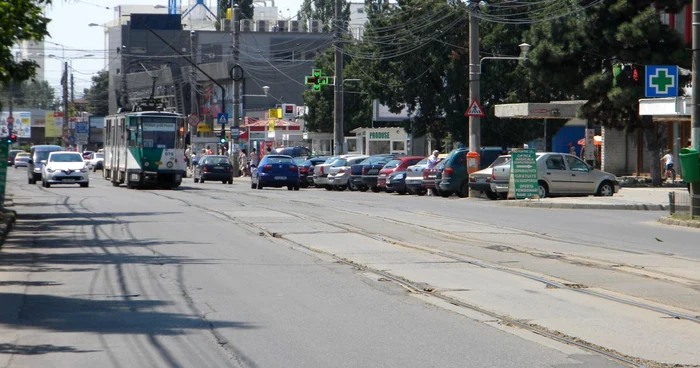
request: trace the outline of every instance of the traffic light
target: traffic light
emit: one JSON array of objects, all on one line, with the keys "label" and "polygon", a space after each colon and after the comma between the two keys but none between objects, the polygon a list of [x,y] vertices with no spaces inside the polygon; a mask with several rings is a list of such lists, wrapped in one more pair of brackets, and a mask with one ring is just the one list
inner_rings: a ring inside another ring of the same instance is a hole
[{"label": "traffic light", "polygon": [[11,132],[8,136],[7,141],[9,143],[15,143],[17,141],[17,137],[16,134],[12,133]]},{"label": "traffic light", "polygon": [[221,137],[219,141],[221,144],[225,144],[226,143],[226,139],[225,137]]}]

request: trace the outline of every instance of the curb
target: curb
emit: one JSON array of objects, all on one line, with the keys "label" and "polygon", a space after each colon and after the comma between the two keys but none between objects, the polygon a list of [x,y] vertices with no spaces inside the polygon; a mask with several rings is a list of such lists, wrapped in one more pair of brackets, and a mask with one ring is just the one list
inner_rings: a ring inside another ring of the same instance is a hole
[{"label": "curb", "polygon": [[4,243],[7,236],[12,229],[13,229],[16,222],[17,215],[16,211],[5,209],[7,208],[2,208],[0,211],[2,214],[2,219],[0,219],[0,249]]},{"label": "curb", "polygon": [[693,228],[700,228],[700,221],[675,219],[668,216],[664,216],[657,219],[657,221],[663,224],[679,226]]},{"label": "curb", "polygon": [[576,203],[565,203],[547,202],[528,200],[510,200],[502,204],[505,206],[539,208],[564,209],[591,209],[614,210],[627,210],[650,211],[663,211],[668,210],[668,205],[656,204],[647,204],[643,203],[637,204],[598,204]]}]

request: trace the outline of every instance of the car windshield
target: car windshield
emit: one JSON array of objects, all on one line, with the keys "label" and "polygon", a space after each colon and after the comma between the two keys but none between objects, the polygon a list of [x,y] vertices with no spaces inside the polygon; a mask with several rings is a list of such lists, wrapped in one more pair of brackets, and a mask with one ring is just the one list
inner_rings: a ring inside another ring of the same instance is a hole
[{"label": "car windshield", "polygon": [[489,168],[506,164],[510,162],[510,156],[499,156],[492,164],[488,166]]},{"label": "car windshield", "polygon": [[210,157],[206,158],[203,164],[204,165],[228,165],[230,164],[228,158],[224,157]]},{"label": "car windshield", "polygon": [[398,166],[401,162],[401,160],[395,159],[396,160],[392,160],[385,164],[383,168],[394,168]]},{"label": "car windshield", "polygon": [[276,164],[281,163],[288,164],[292,164],[294,163],[291,157],[283,157],[273,156],[271,157],[267,157],[266,163],[269,164]]},{"label": "car windshield", "polygon": [[301,165],[307,161],[302,157],[296,157],[292,160],[294,160],[295,164],[300,165]]},{"label": "car windshield", "polygon": [[83,159],[81,155],[76,153],[59,153],[57,154],[53,154],[49,157],[49,161],[52,162],[83,162]]},{"label": "car windshield", "polygon": [[97,159],[102,159],[104,158],[104,154],[102,153],[98,153],[93,156]]}]

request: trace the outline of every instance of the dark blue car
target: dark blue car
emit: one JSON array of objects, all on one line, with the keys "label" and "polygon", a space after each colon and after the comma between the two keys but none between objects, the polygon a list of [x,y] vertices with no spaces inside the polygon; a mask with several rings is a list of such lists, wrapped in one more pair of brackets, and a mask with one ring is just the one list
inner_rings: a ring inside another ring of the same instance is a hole
[{"label": "dark blue car", "polygon": [[262,189],[265,187],[273,187],[280,188],[285,186],[290,190],[299,190],[300,186],[299,175],[299,171],[298,167],[291,156],[270,154],[263,157],[257,168],[253,168],[251,175],[251,189]]}]

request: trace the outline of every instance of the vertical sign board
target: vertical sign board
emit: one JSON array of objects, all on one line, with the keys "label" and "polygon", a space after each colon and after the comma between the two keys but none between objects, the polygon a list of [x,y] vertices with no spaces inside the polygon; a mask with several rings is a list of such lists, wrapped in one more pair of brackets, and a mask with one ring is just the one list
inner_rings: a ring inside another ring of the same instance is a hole
[{"label": "vertical sign board", "polygon": [[584,160],[588,161],[592,161],[596,160],[596,155],[595,150],[596,150],[594,138],[595,136],[595,129],[586,129],[585,132],[584,158]]},{"label": "vertical sign board", "polygon": [[538,198],[539,192],[536,153],[535,149],[522,149],[511,152],[511,163],[508,198],[522,199],[527,198]]},{"label": "vertical sign board", "polygon": [[6,139],[1,139],[0,142],[0,206],[4,205],[6,184],[7,169],[8,165],[9,146]]}]

